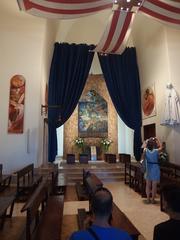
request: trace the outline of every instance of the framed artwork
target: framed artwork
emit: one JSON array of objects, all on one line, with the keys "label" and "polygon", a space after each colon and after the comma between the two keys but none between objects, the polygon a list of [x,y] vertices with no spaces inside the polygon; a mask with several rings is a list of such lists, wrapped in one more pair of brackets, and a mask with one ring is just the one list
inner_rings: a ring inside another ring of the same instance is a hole
[{"label": "framed artwork", "polygon": [[25,78],[21,75],[16,75],[12,77],[10,81],[10,86],[9,105],[8,125],[8,133],[23,133],[24,119],[24,109],[25,89]]},{"label": "framed artwork", "polygon": [[78,108],[78,133],[79,137],[107,137],[108,135],[108,110],[107,103],[96,91],[92,90],[90,90],[87,94],[87,95],[82,98],[79,103]]},{"label": "framed artwork", "polygon": [[142,115],[143,119],[145,119],[156,115],[156,101],[155,92],[155,88],[154,84],[151,86],[149,86],[145,88],[142,92]]}]

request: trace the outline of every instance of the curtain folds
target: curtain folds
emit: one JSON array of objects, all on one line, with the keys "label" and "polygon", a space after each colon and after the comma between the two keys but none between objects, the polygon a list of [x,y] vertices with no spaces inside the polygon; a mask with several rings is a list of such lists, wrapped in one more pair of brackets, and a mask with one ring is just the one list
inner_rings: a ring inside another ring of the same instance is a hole
[{"label": "curtain folds", "polygon": [[107,87],[112,100],[118,114],[123,121],[126,125],[134,130],[134,155],[137,160],[140,160],[141,152],[141,146],[142,142],[141,137],[141,127],[142,123],[141,110],[141,97],[140,86],[139,75],[136,57],[136,52],[135,48],[126,48],[122,55],[104,55],[98,54],[99,58],[101,67],[103,72]]},{"label": "curtain folds", "polygon": [[51,65],[49,81],[48,104],[50,106],[58,106],[60,107],[48,108],[48,128],[49,132],[48,137],[48,159],[50,162],[54,161],[57,154],[57,143],[56,128],[61,126],[66,122],[73,112],[76,106],[81,95],[86,82],[91,65],[94,54],[91,50],[93,50],[95,46],[94,45],[78,44],[59,43],[55,43],[54,47],[54,51]]}]

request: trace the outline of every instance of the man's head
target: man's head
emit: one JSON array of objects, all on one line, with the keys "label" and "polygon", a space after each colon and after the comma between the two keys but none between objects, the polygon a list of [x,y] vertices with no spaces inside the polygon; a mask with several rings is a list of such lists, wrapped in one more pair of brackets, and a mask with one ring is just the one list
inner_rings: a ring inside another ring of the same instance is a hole
[{"label": "man's head", "polygon": [[111,192],[108,189],[104,188],[100,188],[96,190],[92,198],[92,210],[96,217],[109,217],[111,214],[112,210],[112,206],[113,200]]},{"label": "man's head", "polygon": [[178,187],[175,185],[171,185],[164,187],[163,192],[163,196],[167,206],[167,210],[172,212],[175,213],[180,214],[180,187]]}]

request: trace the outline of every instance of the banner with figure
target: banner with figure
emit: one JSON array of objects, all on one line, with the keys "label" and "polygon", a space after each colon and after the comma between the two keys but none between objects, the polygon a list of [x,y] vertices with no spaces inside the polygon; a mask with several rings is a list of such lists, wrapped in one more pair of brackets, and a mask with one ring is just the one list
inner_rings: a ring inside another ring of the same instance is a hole
[{"label": "banner with figure", "polygon": [[11,78],[10,85],[10,89],[9,104],[9,108],[8,127],[8,133],[23,133],[24,117],[24,108],[25,90],[25,78],[21,75],[15,75]]}]

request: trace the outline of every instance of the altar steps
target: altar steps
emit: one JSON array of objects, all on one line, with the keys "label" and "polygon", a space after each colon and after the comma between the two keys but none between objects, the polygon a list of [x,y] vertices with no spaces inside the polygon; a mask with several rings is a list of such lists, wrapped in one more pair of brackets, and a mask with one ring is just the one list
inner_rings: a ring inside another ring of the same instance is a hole
[{"label": "altar steps", "polygon": [[59,180],[62,179],[66,180],[67,185],[73,185],[77,183],[78,182],[82,182],[83,178],[82,176],[83,170],[84,169],[93,173],[97,175],[97,177],[101,179],[102,182],[116,182],[123,181],[124,179],[124,165],[120,163],[112,164],[101,162],[103,163],[96,163],[90,164],[92,163],[86,164],[80,164],[78,163],[70,165],[65,163],[61,164],[59,170]]}]

